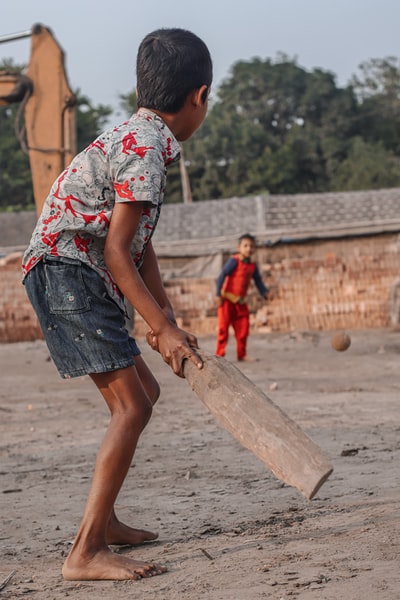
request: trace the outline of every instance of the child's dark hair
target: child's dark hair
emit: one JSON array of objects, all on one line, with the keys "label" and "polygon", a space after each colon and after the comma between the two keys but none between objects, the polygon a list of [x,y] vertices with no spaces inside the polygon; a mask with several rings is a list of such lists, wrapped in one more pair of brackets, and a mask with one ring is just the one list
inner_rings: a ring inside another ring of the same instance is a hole
[{"label": "child's dark hair", "polygon": [[241,235],[238,240],[239,243],[244,240],[250,240],[255,246],[256,242],[256,238],[252,235],[249,233],[245,233]]},{"label": "child's dark hair", "polygon": [[168,113],[176,113],[182,108],[189,93],[205,85],[210,88],[212,81],[212,62],[208,48],[202,40],[190,31],[177,28],[159,29],[147,35],[140,44],[137,57],[136,69],[137,81],[137,100],[138,106]]}]

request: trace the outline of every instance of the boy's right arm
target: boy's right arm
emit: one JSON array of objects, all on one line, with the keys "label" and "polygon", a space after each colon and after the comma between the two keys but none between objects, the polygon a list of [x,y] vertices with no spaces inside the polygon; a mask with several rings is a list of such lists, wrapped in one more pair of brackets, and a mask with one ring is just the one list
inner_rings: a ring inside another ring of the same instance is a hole
[{"label": "boy's right arm", "polygon": [[226,277],[230,275],[234,272],[237,267],[237,259],[231,256],[225,263],[221,271],[221,272],[216,281],[216,300],[217,306],[221,306],[223,303],[223,299],[221,295],[221,290]]},{"label": "boy's right arm", "polygon": [[115,203],[106,242],[104,255],[107,266],[120,290],[147,323],[157,338],[159,352],[162,356],[164,361],[168,363],[176,374],[183,377],[183,361],[188,357],[198,368],[202,367],[202,358],[196,353],[197,341],[195,337],[180,329],[170,320],[152,294],[138,271],[131,255],[131,244],[138,227],[144,204],[137,202]]}]

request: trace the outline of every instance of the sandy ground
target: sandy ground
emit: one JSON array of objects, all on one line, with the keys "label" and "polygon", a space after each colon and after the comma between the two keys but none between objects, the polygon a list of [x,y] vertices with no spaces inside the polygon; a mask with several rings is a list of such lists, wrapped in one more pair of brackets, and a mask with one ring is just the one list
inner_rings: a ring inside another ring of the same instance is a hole
[{"label": "sandy ground", "polygon": [[[400,598],[399,540],[400,416],[400,333],[393,331],[352,332],[352,345],[346,353],[337,353],[330,348],[330,334],[252,335],[249,348],[259,362],[245,364],[241,369],[302,427],[331,456],[335,471],[311,502],[296,490],[280,483],[260,461],[222,429],[184,381],[174,376],[158,356],[142,343],[143,354],[155,370],[162,385],[162,395],[143,437],[117,505],[120,516],[130,524],[159,531],[159,541],[139,548],[119,550],[165,564],[169,570],[165,575],[136,582],[64,582],[59,571],[80,519],[97,450],[108,420],[106,409],[88,377],[66,382],[58,377],[42,342],[1,345],[0,454],[0,597],[45,600],[71,598],[83,600],[140,598],[170,600],[246,600],[250,599],[393,600]],[[201,338],[202,349],[213,353],[214,338]],[[232,344],[227,358],[234,358]]]}]

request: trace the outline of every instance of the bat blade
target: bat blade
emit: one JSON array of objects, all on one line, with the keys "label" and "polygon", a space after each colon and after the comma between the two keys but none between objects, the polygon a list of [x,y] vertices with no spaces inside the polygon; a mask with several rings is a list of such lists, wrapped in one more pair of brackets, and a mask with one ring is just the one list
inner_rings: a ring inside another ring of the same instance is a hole
[{"label": "bat blade", "polygon": [[334,469],[327,456],[295,422],[286,414],[235,366],[224,358],[208,355],[200,351],[205,364],[200,371],[192,362],[186,360],[184,364],[184,374],[192,389],[223,427],[227,430],[245,447],[251,451],[266,464],[278,479],[296,488],[306,497],[311,500]]}]

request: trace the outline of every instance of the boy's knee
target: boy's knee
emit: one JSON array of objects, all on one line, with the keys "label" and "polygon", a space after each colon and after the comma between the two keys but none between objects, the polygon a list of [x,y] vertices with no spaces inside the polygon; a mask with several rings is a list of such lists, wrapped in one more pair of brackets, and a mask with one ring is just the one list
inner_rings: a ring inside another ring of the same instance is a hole
[{"label": "boy's knee", "polygon": [[136,402],[129,406],[122,407],[118,410],[112,411],[113,417],[122,417],[124,421],[124,426],[126,430],[130,430],[133,432],[140,433],[146,426],[152,415],[152,404],[149,398],[145,395],[141,400]]},{"label": "boy's knee", "polygon": [[144,429],[151,417],[153,409],[153,406],[151,401],[146,401],[148,402],[142,403],[140,414],[140,418],[142,425],[142,429]]},{"label": "boy's knee", "polygon": [[136,405],[134,409],[130,411],[130,416],[131,426],[134,430],[139,427],[140,431],[143,431],[150,419],[152,414],[152,405],[148,399],[142,402],[138,405]]},{"label": "boy's knee", "polygon": [[156,403],[159,398],[161,391],[160,386],[156,380],[155,379],[152,383],[151,389],[149,391],[149,398],[152,406]]}]

